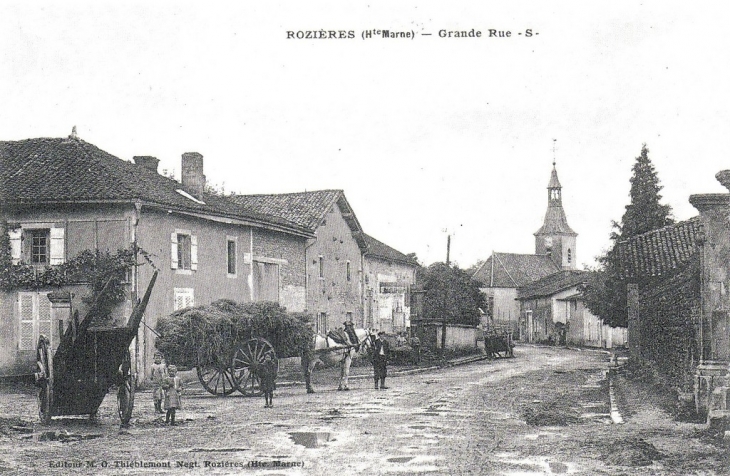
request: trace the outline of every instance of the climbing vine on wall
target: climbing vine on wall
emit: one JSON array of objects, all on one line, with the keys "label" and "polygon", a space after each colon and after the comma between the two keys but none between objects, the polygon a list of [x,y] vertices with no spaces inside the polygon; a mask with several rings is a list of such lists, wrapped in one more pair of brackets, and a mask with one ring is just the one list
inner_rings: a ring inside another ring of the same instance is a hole
[{"label": "climbing vine on wall", "polygon": [[[92,293],[81,298],[84,303],[94,308],[90,310],[102,321],[108,319],[115,307],[127,298],[127,284],[132,269],[146,263],[156,268],[149,254],[135,245],[128,249],[121,249],[114,253],[97,250],[86,250],[60,265],[40,267],[22,263],[14,264],[12,259],[10,241],[8,232],[10,228],[7,222],[2,222],[0,237],[0,291],[10,291],[24,289],[28,290],[53,287],[60,287],[72,284],[87,284],[91,289]],[[137,262],[141,257],[143,262]]]}]

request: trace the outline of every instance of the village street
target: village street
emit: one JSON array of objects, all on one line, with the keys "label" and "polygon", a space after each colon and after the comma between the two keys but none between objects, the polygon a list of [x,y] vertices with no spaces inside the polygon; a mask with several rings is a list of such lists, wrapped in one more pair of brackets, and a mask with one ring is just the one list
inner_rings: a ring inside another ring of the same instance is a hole
[{"label": "village street", "polygon": [[[337,392],[335,382],[319,382],[317,394],[307,395],[301,385],[277,389],[274,409],[263,409],[263,399],[237,397],[217,398],[198,391],[191,383],[177,427],[166,426],[152,412],[151,393],[138,391],[132,425],[128,430],[120,430],[113,395],[104,400],[97,423],[70,419],[55,419],[49,427],[36,426],[36,406],[33,395],[16,387],[4,390],[0,403],[3,426],[0,441],[0,472],[24,474],[229,474],[235,473],[276,475],[334,474],[690,474],[702,467],[721,473],[723,453],[696,439],[686,438],[692,427],[666,421],[652,409],[644,419],[641,408],[626,416],[624,425],[610,424],[608,392],[604,376],[609,356],[605,352],[519,345],[514,359],[484,360],[460,366],[389,378],[387,390],[374,390],[370,379],[352,379],[350,392]],[[650,466],[639,467],[617,453],[616,447],[642,445],[644,441],[653,444],[663,456]],[[277,460],[290,467],[271,467]],[[164,467],[144,469],[144,464]],[[270,467],[251,467],[262,462]]]}]

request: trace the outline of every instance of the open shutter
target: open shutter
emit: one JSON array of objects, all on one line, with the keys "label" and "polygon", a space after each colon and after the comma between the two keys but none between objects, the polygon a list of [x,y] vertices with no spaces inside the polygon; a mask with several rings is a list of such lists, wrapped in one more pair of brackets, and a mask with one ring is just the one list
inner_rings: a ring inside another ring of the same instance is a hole
[{"label": "open shutter", "polygon": [[65,252],[64,240],[65,232],[65,228],[50,228],[50,265],[58,265],[63,264],[64,260]]},{"label": "open shutter", "polygon": [[18,292],[18,311],[20,322],[19,349],[22,350],[34,350],[35,348],[34,334],[33,303],[35,293],[23,292]]},{"label": "open shutter", "polygon": [[191,270],[197,270],[198,262],[198,243],[196,235],[191,235]]},{"label": "open shutter", "polygon": [[53,333],[51,317],[51,305],[50,301],[47,297],[48,293],[38,293],[37,297],[38,329],[38,334],[46,336],[50,341],[52,348],[56,346],[53,337]]},{"label": "open shutter", "polygon": [[173,232],[171,235],[171,269],[178,269],[178,246],[177,233]]},{"label": "open shutter", "polygon": [[22,252],[22,229],[16,229],[14,230],[9,230],[8,232],[10,243],[12,264],[19,264],[21,260]]}]

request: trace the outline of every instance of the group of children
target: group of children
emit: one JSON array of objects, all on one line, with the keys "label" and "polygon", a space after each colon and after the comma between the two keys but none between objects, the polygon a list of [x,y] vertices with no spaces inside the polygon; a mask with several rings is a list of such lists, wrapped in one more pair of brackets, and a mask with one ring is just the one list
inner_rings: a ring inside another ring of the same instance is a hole
[{"label": "group of children", "polygon": [[151,368],[151,377],[154,387],[153,397],[156,413],[166,413],[166,422],[174,426],[176,410],[181,407],[182,382],[179,376],[177,376],[177,369],[175,365],[171,365],[167,366],[163,361],[163,357],[161,353],[157,352],[154,356],[154,362]]},{"label": "group of children", "polygon": [[[181,407],[181,396],[183,388],[181,379],[177,374],[177,369],[175,365],[166,365],[163,361],[163,355],[157,351],[154,356],[154,362],[151,368],[151,379],[154,386],[153,397],[156,413],[166,413],[166,424],[175,425],[175,414],[177,409]],[[265,400],[265,408],[273,408],[273,393],[277,371],[277,366],[270,354],[266,354],[262,363],[258,367],[256,371]]]}]

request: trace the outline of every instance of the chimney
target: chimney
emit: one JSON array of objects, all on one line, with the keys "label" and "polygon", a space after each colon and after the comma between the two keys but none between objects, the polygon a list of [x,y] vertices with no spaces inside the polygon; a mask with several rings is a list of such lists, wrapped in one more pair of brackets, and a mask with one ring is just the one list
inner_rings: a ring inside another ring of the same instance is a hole
[{"label": "chimney", "polygon": [[206,181],[203,172],[203,156],[196,152],[188,152],[182,154],[182,169],[181,173],[182,185],[190,191],[198,198],[202,198]]},{"label": "chimney", "polygon": [[159,161],[156,157],[148,156],[134,156],[133,159],[136,165],[140,166],[157,173],[157,169]]}]

